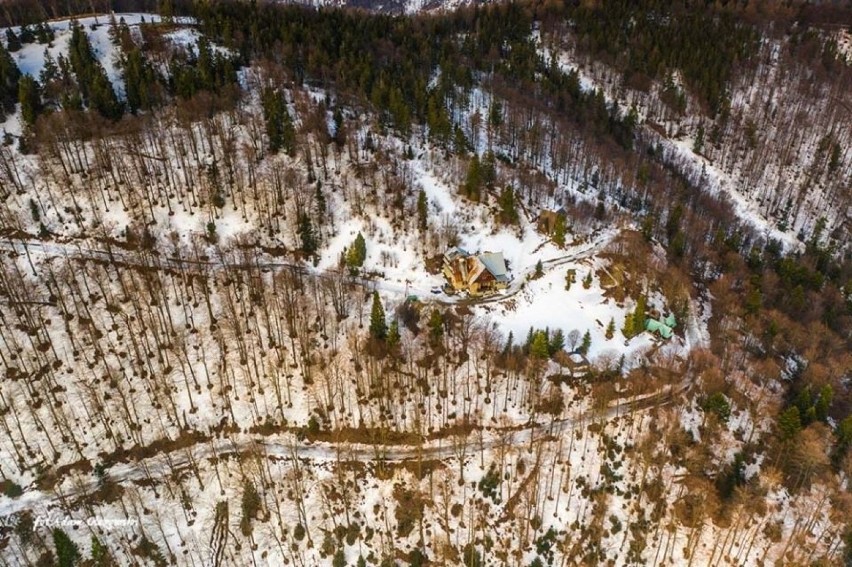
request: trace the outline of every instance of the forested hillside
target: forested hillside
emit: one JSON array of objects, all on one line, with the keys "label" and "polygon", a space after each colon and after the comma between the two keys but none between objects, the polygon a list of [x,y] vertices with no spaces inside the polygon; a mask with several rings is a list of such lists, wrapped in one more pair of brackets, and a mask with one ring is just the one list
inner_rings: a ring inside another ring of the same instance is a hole
[{"label": "forested hillside", "polygon": [[[405,17],[383,5],[359,10],[248,2],[23,2],[4,4],[0,56],[0,557],[8,565],[644,565],[834,565],[852,562],[850,478],[852,474],[852,302],[849,228],[852,179],[852,57],[847,52],[848,12],[831,6],[604,0],[600,2],[522,2],[434,7]],[[444,275],[453,254],[506,261],[503,285],[490,296],[458,291]]]}]

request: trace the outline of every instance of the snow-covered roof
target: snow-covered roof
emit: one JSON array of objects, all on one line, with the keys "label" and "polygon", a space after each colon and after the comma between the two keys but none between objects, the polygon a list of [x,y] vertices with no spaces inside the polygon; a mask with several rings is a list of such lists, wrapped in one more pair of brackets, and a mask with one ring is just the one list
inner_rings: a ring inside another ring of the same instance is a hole
[{"label": "snow-covered roof", "polygon": [[488,271],[499,281],[508,281],[507,266],[502,253],[498,252],[495,253],[487,252],[480,255],[479,259]]},{"label": "snow-covered roof", "polygon": [[447,260],[452,261],[459,257],[468,257],[470,254],[465,250],[459,247],[451,247],[444,255]]}]

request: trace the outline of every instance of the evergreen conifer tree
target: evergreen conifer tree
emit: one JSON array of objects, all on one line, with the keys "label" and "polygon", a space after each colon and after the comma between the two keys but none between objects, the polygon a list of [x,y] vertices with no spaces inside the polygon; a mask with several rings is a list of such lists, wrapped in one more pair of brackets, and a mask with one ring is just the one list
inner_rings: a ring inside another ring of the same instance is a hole
[{"label": "evergreen conifer tree", "polygon": [[501,193],[499,198],[500,220],[505,224],[516,224],[518,221],[518,215],[516,207],[514,191],[511,186],[506,186]]},{"label": "evergreen conifer tree", "polygon": [[544,359],[549,358],[550,352],[550,347],[547,332],[540,330],[534,332],[530,348],[530,356],[540,359]]},{"label": "evergreen conifer tree", "polygon": [[549,348],[549,352],[550,356],[554,355],[559,351],[563,349],[565,345],[565,341],[564,334],[562,329],[557,329],[550,338]]},{"label": "evergreen conifer tree", "polygon": [[294,155],[295,149],[295,132],[283,93],[272,87],[264,87],[261,96],[261,101],[268,140],[269,152],[274,153],[283,150],[289,155]]},{"label": "evergreen conifer tree", "polygon": [[15,105],[18,101],[18,85],[21,75],[20,71],[7,49],[0,42],[0,104],[5,112],[10,112],[14,110]]},{"label": "evergreen conifer tree", "polygon": [[421,231],[425,231],[427,227],[428,213],[428,205],[425,191],[421,189],[418,195],[417,207],[418,219],[418,226]]},{"label": "evergreen conifer tree", "polygon": [[480,199],[480,195],[482,182],[482,176],[479,157],[475,152],[469,163],[467,173],[462,187],[462,191],[464,195],[472,200],[477,201]]},{"label": "evergreen conifer tree", "polygon": [[584,355],[587,355],[592,342],[591,336],[589,331],[587,330],[583,336],[582,342],[579,348],[578,347],[578,352]]},{"label": "evergreen conifer tree", "polygon": [[54,545],[56,550],[57,563],[59,567],[72,567],[77,564],[81,557],[78,545],[60,528],[54,528],[52,533]]},{"label": "evergreen conifer tree", "polygon": [[7,41],[6,46],[9,52],[13,53],[19,51],[22,47],[20,39],[16,33],[14,32],[12,28],[6,28],[6,35]]},{"label": "evergreen conifer tree", "polygon": [[557,246],[562,247],[565,245],[566,230],[566,222],[564,216],[560,214],[557,217],[555,221],[553,230],[552,239]]},{"label": "evergreen conifer tree", "polygon": [[428,323],[430,336],[430,339],[434,342],[440,339],[444,333],[444,319],[441,311],[437,309],[433,309],[430,315],[430,318]]},{"label": "evergreen conifer tree", "polygon": [[786,441],[792,439],[802,429],[799,408],[793,405],[779,415],[778,424],[782,439]]},{"label": "evergreen conifer tree", "polygon": [[41,110],[42,105],[39,85],[33,78],[28,75],[23,75],[19,82],[19,102],[21,106],[22,118],[25,123],[33,126]]},{"label": "evergreen conifer tree", "polygon": [[380,299],[378,292],[374,290],[373,295],[369,331],[371,338],[378,340],[385,340],[387,336],[387,323],[385,317],[385,312]]},{"label": "evergreen conifer tree", "polygon": [[306,256],[314,256],[318,248],[318,243],[310,217],[305,212],[299,214],[298,223],[298,232],[300,239],[302,253]]},{"label": "evergreen conifer tree", "polygon": [[387,344],[390,349],[392,349],[398,345],[400,341],[400,334],[398,321],[395,318],[391,323],[388,330],[387,339]]}]

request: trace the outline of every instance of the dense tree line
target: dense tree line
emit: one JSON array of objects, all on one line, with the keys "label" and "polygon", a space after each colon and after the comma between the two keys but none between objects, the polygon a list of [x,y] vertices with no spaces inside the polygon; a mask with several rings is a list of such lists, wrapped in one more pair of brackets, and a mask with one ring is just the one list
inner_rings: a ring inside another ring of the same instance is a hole
[{"label": "dense tree line", "polygon": [[3,114],[13,111],[18,97],[18,83],[21,76],[21,72],[12,58],[8,50],[0,43],[0,105]]},{"label": "dense tree line", "polygon": [[13,0],[3,3],[0,9],[0,26],[11,26],[37,23],[47,20],[93,13],[107,14],[111,12],[155,12],[167,5],[169,0]]},{"label": "dense tree line", "polygon": [[164,80],[156,71],[144,52],[144,45],[138,45],[132,36],[129,27],[123,19],[119,22],[111,22],[114,32],[113,43],[120,47],[122,52],[120,64],[122,68],[127,109],[134,114],[140,110],[148,110],[158,105],[162,101]]},{"label": "dense tree line", "polygon": [[566,113],[604,135],[610,135],[624,147],[631,147],[635,116],[622,116],[616,108],[608,106],[601,95],[581,91],[576,75],[566,75],[549,65],[538,55],[531,36],[535,14],[528,7],[515,3],[485,8],[470,8],[451,15],[402,19],[356,12],[307,10],[303,8],[221,2],[198,5],[195,12],[205,33],[240,53],[244,63],[259,56],[279,63],[297,83],[305,82],[334,87],[338,94],[360,104],[369,104],[387,123],[405,135],[414,123],[427,125],[432,141],[458,152],[467,153],[469,143],[451,118],[450,107],[464,103],[481,76],[493,76],[547,106]]},{"label": "dense tree line", "polygon": [[206,37],[200,37],[195,50],[189,53],[186,58],[179,57],[172,60],[170,68],[170,86],[175,95],[188,99],[203,90],[211,93],[220,93],[225,87],[233,85],[237,82],[236,67],[230,57],[213,48]]},{"label": "dense tree line", "polygon": [[[235,98],[225,93],[232,92],[237,81],[236,67],[231,57],[212,46],[204,37],[191,49],[171,49],[167,74],[158,71],[145,42],[137,43],[126,22],[110,19],[110,38],[119,50],[118,64],[124,86],[123,98],[119,96],[94,52],[86,30],[75,21],[72,25],[68,56],[60,54],[57,60],[46,53],[44,67],[37,78],[24,77],[19,85],[20,73],[6,50],[0,44],[0,78],[6,86],[4,92],[9,97],[8,104],[21,103],[24,121],[27,125],[34,125],[39,115],[54,110],[78,111],[87,109],[111,121],[117,121],[128,112],[134,114],[161,106],[174,96],[189,99],[202,92],[214,95],[225,94],[224,99]],[[142,24],[151,26],[157,30],[158,24]],[[13,101],[11,91],[16,93]],[[8,110],[14,107],[4,106]]]},{"label": "dense tree line", "polygon": [[662,79],[676,71],[682,73],[686,82],[702,99],[714,116],[728,104],[726,90],[734,65],[748,58],[754,51],[758,35],[755,29],[729,13],[716,10],[705,3],[686,1],[674,2],[658,0],[606,0],[592,5],[584,5],[573,12],[571,21],[580,39],[591,52],[622,69],[629,82],[642,85],[649,78]]},{"label": "dense tree line", "polygon": [[114,120],[120,118],[123,113],[123,106],[119,101],[103,67],[95,56],[88,35],[82,27],[75,23],[72,27],[72,34],[69,45],[69,53],[68,57],[71,67],[75,74],[83,103],[95,110],[106,118]]}]

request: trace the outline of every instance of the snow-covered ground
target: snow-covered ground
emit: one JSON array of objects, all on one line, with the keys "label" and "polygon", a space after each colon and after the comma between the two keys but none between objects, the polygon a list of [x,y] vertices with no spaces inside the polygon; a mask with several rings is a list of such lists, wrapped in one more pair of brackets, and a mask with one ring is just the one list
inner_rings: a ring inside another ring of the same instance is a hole
[{"label": "snow-covered ground", "polygon": [[852,65],[852,29],[843,29],[838,32],[836,39],[839,53],[845,59],[848,64]]},{"label": "snow-covered ground", "polygon": [[[592,338],[588,356],[593,360],[605,353],[610,354],[615,362],[623,354],[628,361],[637,353],[647,350],[654,344],[654,338],[645,333],[627,342],[621,332],[629,312],[624,305],[618,306],[613,299],[604,296],[605,292],[595,272],[606,263],[598,258],[590,258],[585,260],[563,264],[549,270],[540,278],[526,282],[521,292],[514,296],[510,300],[478,307],[477,311],[493,321],[504,334],[512,332],[517,341],[524,341],[530,328],[539,329],[562,330],[566,337],[573,331],[578,331],[581,337],[587,330]],[[565,289],[567,270],[576,271],[576,281],[569,290]],[[615,322],[615,335],[610,339],[606,339],[606,330],[611,321]],[[582,281],[589,272],[593,273],[593,280],[589,289],[585,289]]]},{"label": "snow-covered ground", "polygon": [[[645,129],[648,134],[656,138],[669,158],[676,156],[690,164],[690,176],[692,181],[705,190],[726,195],[731,201],[739,217],[753,226],[768,239],[775,239],[782,243],[787,250],[798,250],[802,244],[797,241],[795,232],[780,230],[777,226],[777,222],[762,215],[757,204],[740,193],[737,183],[705,157],[693,151],[695,140],[688,136],[673,138],[662,136],[646,125]],[[577,72],[581,87],[586,93],[600,89],[608,103],[615,103],[624,114],[630,110],[630,106],[615,84],[598,81],[578,63],[572,54],[560,51],[556,53],[539,42],[539,51],[546,60],[556,59],[558,65],[565,73]],[[647,119],[648,110],[640,104],[636,106],[641,124]]]},{"label": "snow-covered ground", "polygon": [[[75,21],[84,28],[90,40],[95,56],[103,67],[119,97],[123,96],[124,87],[118,62],[118,50],[110,39],[111,21],[107,15],[79,18]],[[71,36],[72,19],[54,21],[49,23],[55,34],[55,39],[48,45],[36,43],[24,44],[21,49],[11,54],[22,73],[38,78],[45,64],[45,53],[49,53],[55,62],[60,55],[67,56],[68,46]],[[144,22],[155,23],[160,21],[160,15],[145,13],[123,13],[116,16],[116,23],[121,18],[132,28]],[[1,29],[0,36],[5,39],[5,29]],[[13,28],[18,33],[21,28]]]},{"label": "snow-covered ground", "polygon": [[[685,469],[668,464],[683,429],[700,438],[704,415],[697,402],[681,407],[681,396],[690,394],[694,377],[683,360],[690,350],[708,346],[709,303],[694,301],[674,340],[660,343],[644,332],[626,343],[620,329],[634,305],[630,297],[622,306],[607,296],[609,263],[601,254],[622,229],[613,225],[570,234],[568,246],[560,249],[533,228],[535,212],[523,211],[518,226],[502,226],[495,218],[492,196],[473,204],[458,194],[459,165],[426,144],[377,135],[378,153],[330,151],[323,187],[327,210],[317,228],[322,237],[316,266],[290,254],[300,243],[289,225],[277,233],[265,222],[294,216],[293,195],[260,208],[245,186],[221,208],[203,207],[185,192],[186,179],[204,179],[205,168],[222,156],[218,139],[192,128],[181,131],[164,119],[157,134],[168,140],[205,140],[198,171],[175,173],[174,202],[145,205],[132,179],[103,204],[78,190],[79,220],[68,219],[69,193],[89,186],[91,176],[54,188],[57,203],[42,206],[42,220],[55,234],[34,246],[4,241],[1,259],[15,288],[49,300],[20,305],[3,316],[23,321],[2,331],[9,379],[2,381],[4,435],[0,436],[0,474],[25,488],[21,497],[0,496],[0,519],[23,512],[137,520],[126,532],[97,532],[121,562],[141,561],[141,533],[178,564],[213,564],[211,536],[222,527],[221,506],[227,505],[221,564],[328,565],[336,548],[351,565],[363,554],[373,564],[423,548],[436,564],[462,565],[460,550],[473,541],[491,566],[500,552],[527,566],[548,548],[544,536],[552,527],[558,552],[596,564],[754,565],[781,560],[779,548],[761,527],[777,521],[784,538],[803,533],[796,522],[821,495],[791,495],[760,475],[762,460],[748,464],[747,475],[766,484],[772,507],[764,516],[742,506],[732,512],[751,516],[744,530],[703,517],[697,528],[682,523],[674,509],[687,491]],[[365,345],[370,308],[367,291],[378,289],[389,316],[408,294],[420,295],[422,309],[471,310],[476,321],[523,342],[530,327],[591,333],[591,361],[648,358],[646,380],[617,380],[620,397],[597,400],[596,384],[544,382],[536,392],[524,368],[495,367],[487,333],[461,348],[456,334],[441,348],[403,328],[400,358],[372,356]],[[477,301],[431,293],[444,279],[426,271],[426,260],[441,253],[451,239],[472,252],[501,251],[509,261],[513,281],[505,292]],[[121,205],[132,200],[146,210],[144,220],[160,237],[155,251],[89,252],[106,246],[90,237],[96,228],[118,240],[139,210]],[[736,407],[713,459],[723,462],[742,446],[737,437],[768,427],[748,408]],[[360,231],[366,239],[367,259],[356,284],[301,276],[337,274],[340,255]],[[405,181],[403,213],[394,213],[378,176],[351,173],[388,157]],[[37,160],[17,155],[23,173],[32,176],[23,195],[10,195],[7,214],[32,224],[27,198],[37,196],[46,182]],[[144,185],[169,195],[158,163],[175,159],[177,147],[147,142]],[[807,543],[831,548],[836,537],[828,511],[812,511]],[[285,184],[312,191],[304,159],[278,156],[276,165],[293,173]],[[250,539],[242,535],[246,485],[256,486],[262,503]],[[239,264],[241,251],[229,245],[252,240],[285,251],[284,258],[247,254],[255,269]],[[425,232],[416,227],[410,214],[420,189],[425,192],[430,214]],[[207,254],[214,265],[183,270],[166,260],[175,250],[187,258]],[[234,131],[243,145],[252,142],[240,124],[220,115],[209,130]],[[422,516],[406,527],[404,517],[417,507],[399,493],[409,490],[425,499]],[[0,549],[3,563],[27,564],[16,544]],[[497,471],[494,500],[478,484],[492,465]],[[31,374],[50,387],[57,404],[44,404],[43,387],[29,388]],[[92,533],[68,529],[88,558]],[[676,375],[664,384],[654,356],[667,360]],[[565,405],[545,412],[537,402],[551,394]],[[215,224],[219,247],[203,243],[208,221]],[[665,298],[652,288],[648,304],[665,311]],[[171,39],[189,46],[198,36],[184,30]],[[257,169],[263,189],[272,185],[265,163]],[[306,436],[312,422],[328,437],[315,441]],[[410,143],[419,157],[403,161],[400,150]],[[41,468],[65,467],[58,479],[41,474]],[[294,535],[297,523],[308,529],[307,542]],[[408,437],[382,444],[388,430]],[[481,92],[471,106],[487,109],[488,101]],[[576,270],[576,281],[565,290],[567,270]],[[106,465],[103,479],[90,471],[98,463]],[[356,530],[350,543],[338,528]],[[576,190],[572,181],[559,184],[559,190]],[[111,139],[116,156],[127,148]],[[16,114],[5,126],[20,130]],[[354,441],[334,435],[355,431]],[[298,93],[320,101],[320,92]],[[339,318],[330,304],[343,303]],[[604,337],[611,320],[615,336]],[[540,261],[544,274],[532,278]]]}]

